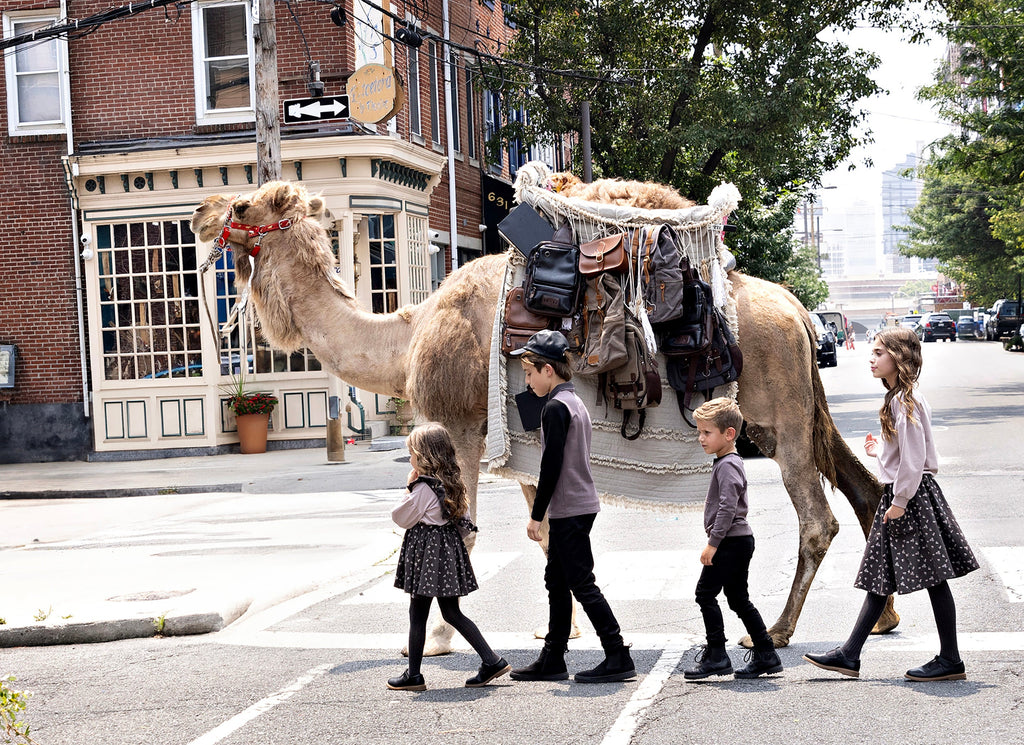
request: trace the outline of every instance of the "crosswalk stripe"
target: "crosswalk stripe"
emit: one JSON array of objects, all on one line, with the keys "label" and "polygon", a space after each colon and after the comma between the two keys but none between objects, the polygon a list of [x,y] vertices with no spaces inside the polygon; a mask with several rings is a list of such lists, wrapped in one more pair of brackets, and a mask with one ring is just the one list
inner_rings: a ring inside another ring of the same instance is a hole
[{"label": "crosswalk stripe", "polygon": [[981,550],[986,560],[999,575],[1003,582],[1006,589],[1009,602],[1015,603],[1024,601],[1024,547],[1016,546],[1014,547],[983,547]]},{"label": "crosswalk stripe", "polygon": [[[408,604],[408,596],[405,592],[394,586],[394,573],[390,573],[364,592],[341,601],[343,605],[382,604]],[[493,578],[506,566],[519,557],[522,553],[513,551],[511,552],[474,552],[471,559],[475,575],[480,585]],[[394,561],[397,565],[397,556]]]}]

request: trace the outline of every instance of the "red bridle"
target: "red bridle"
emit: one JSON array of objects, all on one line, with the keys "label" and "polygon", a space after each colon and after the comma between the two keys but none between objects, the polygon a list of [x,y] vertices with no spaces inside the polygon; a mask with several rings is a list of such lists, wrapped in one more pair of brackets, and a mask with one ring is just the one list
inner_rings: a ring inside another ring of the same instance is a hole
[{"label": "red bridle", "polygon": [[[275,230],[284,230],[292,227],[297,220],[286,218],[268,225],[255,226],[236,222],[232,220],[232,208],[229,207],[221,235],[214,242],[215,246],[222,249],[226,248],[230,250],[229,240],[231,229],[244,230],[250,238],[256,238],[253,247],[249,252],[251,256],[255,256],[259,253],[263,236]],[[305,216],[300,216],[298,220],[304,219]]]}]

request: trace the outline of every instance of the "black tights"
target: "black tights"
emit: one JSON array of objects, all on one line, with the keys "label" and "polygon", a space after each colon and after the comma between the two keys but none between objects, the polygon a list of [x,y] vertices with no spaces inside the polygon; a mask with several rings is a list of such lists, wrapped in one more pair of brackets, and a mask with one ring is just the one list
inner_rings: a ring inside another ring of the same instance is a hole
[{"label": "black tights", "polygon": [[[477,653],[485,664],[495,664],[499,658],[486,642],[475,623],[463,614],[459,606],[459,597],[438,597],[437,600],[443,619],[464,637]],[[409,675],[419,675],[426,636],[426,628],[432,597],[411,595],[409,612],[410,624],[408,646]]]},{"label": "black tights", "polygon": [[[940,642],[940,656],[954,662],[960,661],[956,630],[956,612],[955,603],[947,582],[943,582],[927,589],[929,594]],[[843,653],[851,660],[859,660],[862,647],[871,631],[883,612],[886,602],[886,596],[868,592],[853,630],[848,639],[842,646]]]}]

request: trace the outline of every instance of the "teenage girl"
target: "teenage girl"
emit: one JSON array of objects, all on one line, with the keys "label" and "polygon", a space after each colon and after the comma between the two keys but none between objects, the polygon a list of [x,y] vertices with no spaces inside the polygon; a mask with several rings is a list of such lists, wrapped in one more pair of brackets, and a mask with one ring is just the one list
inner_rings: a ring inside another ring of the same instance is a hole
[{"label": "teenage girl", "polygon": [[509,663],[490,648],[473,621],[463,614],[459,606],[459,597],[479,589],[462,536],[476,530],[468,518],[468,499],[450,435],[443,425],[431,422],[415,427],[407,441],[412,466],[407,487],[408,492],[392,511],[392,519],[398,526],[406,529],[396,573],[395,586],[410,594],[410,626],[408,644],[408,668],[402,675],[389,679],[387,685],[389,689],[420,691],[427,689],[420,669],[425,641],[428,615],[433,598],[437,598],[442,617],[466,639],[483,660],[477,675],[466,681],[466,687],[481,687],[511,670]]},{"label": "teenage girl", "polygon": [[966,680],[965,668],[958,651],[955,604],[946,580],[967,574],[979,566],[934,477],[939,465],[931,431],[931,410],[921,394],[914,391],[922,366],[921,345],[915,333],[907,328],[889,328],[876,334],[869,358],[872,374],[881,380],[887,391],[880,413],[881,443],[869,432],[864,445],[867,455],[878,458],[883,494],[870,531],[855,586],[868,592],[851,635],[843,645],[823,654],[807,654],[804,659],[821,668],[858,678],[861,648],[884,608],[887,596],[895,592],[902,594],[928,589],[940,641],[939,655],[924,665],[907,671],[905,677],[911,681]]}]

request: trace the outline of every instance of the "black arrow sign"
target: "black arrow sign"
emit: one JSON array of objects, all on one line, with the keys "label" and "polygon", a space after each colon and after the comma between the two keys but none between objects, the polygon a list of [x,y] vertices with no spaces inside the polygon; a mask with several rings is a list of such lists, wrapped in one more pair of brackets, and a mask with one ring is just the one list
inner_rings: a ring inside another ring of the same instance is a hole
[{"label": "black arrow sign", "polygon": [[284,123],[296,123],[349,117],[349,99],[347,95],[340,95],[331,97],[285,100],[284,105]]}]

